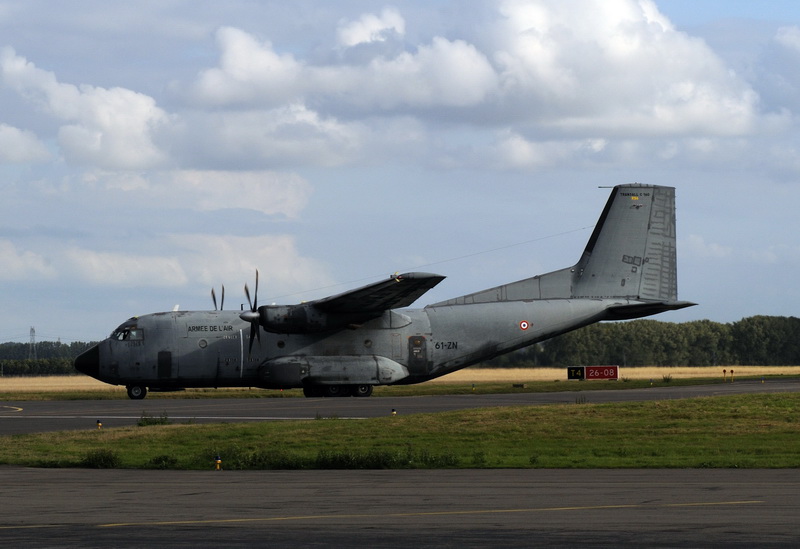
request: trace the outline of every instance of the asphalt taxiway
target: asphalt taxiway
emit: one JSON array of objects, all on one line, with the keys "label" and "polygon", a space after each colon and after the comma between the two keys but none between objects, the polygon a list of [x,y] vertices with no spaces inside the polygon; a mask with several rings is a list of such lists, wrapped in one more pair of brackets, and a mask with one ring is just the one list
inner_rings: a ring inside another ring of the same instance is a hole
[{"label": "asphalt taxiway", "polygon": [[4,502],[0,528],[0,542],[6,547],[371,547],[459,547],[796,547],[800,538],[800,479],[796,471],[732,470],[467,470],[363,471],[207,471],[56,470],[0,467],[0,482]]},{"label": "asphalt taxiway", "polygon": [[[167,471],[0,468],[0,492],[4,506],[0,519],[0,543],[8,547],[207,547],[528,547],[800,547],[800,476],[796,470],[502,470],[289,471]],[[800,391],[800,380],[772,380],[689,387],[655,387],[647,389],[494,395],[317,399],[300,398],[113,401],[0,402],[0,434],[94,428],[98,419],[106,429],[135,423],[144,414],[157,417],[165,413],[172,422],[273,421],[320,417],[363,418],[397,413],[406,414],[492,406],[669,399],[742,393]]]},{"label": "asphalt taxiway", "polygon": [[619,390],[571,391],[548,393],[526,393],[483,395],[478,394],[410,397],[327,398],[168,399],[72,401],[0,401],[0,435],[95,428],[98,420],[106,428],[136,424],[143,416],[158,417],[165,415],[174,423],[238,422],[243,421],[275,421],[322,418],[357,419],[389,415],[394,409],[397,414],[429,413],[483,407],[556,404],[561,403],[598,403],[670,399],[747,393],[800,392],[800,379],[772,379],[765,382],[753,381],[683,387],[658,386],[641,389]]}]

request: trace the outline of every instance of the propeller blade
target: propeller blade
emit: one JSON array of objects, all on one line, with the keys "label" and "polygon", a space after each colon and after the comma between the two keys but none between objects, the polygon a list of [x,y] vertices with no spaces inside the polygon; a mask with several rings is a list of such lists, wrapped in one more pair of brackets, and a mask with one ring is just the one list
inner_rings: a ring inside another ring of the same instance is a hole
[{"label": "propeller blade", "polygon": [[257,308],[257,299],[259,280],[259,272],[257,268],[256,270],[256,280],[255,291],[253,308],[254,312]]},{"label": "propeller blade", "polygon": [[255,293],[252,300],[250,294],[248,285],[245,284],[244,288],[250,310],[240,314],[241,319],[250,322],[249,353],[251,353],[254,340],[257,338],[260,346],[260,335],[259,316],[257,302],[257,296],[259,280],[259,273],[256,269],[256,274]]},{"label": "propeller blade", "polygon": [[244,287],[245,294],[247,298],[250,311],[254,310],[250,296],[249,288],[248,287],[247,282]]},{"label": "propeller blade", "polygon": [[220,307],[220,311],[222,311],[224,306],[225,290],[224,285],[222,285],[221,290],[221,296]]},{"label": "propeller blade", "polygon": [[212,288],[211,293],[212,300],[214,305],[214,309],[216,312],[217,308],[217,304],[215,292],[214,288]]},{"label": "propeller blade", "polygon": [[248,354],[251,354],[254,339],[258,339],[260,346],[260,332],[259,327],[257,322],[253,322],[251,325],[249,344]]}]

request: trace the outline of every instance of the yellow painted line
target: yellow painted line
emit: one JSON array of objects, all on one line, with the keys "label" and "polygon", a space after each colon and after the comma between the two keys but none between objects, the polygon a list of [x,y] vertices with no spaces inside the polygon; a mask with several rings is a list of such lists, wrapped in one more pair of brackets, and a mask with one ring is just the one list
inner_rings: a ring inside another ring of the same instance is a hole
[{"label": "yellow painted line", "polygon": [[14,412],[19,412],[23,411],[23,408],[19,407],[12,406],[2,405],[0,408],[6,409],[11,411]]},{"label": "yellow painted line", "polygon": [[341,514],[307,515],[275,517],[216,519],[139,522],[98,524],[97,527],[108,528],[138,526],[163,526],[219,524],[294,521],[332,519],[349,519],[362,518],[371,519],[409,517],[482,515],[516,513],[556,512],[561,511],[583,511],[625,509],[640,509],[727,506],[764,504],[763,500],[745,500],[741,501],[703,502],[660,504],[633,504],[532,508],[483,510],[443,511],[373,514]]}]

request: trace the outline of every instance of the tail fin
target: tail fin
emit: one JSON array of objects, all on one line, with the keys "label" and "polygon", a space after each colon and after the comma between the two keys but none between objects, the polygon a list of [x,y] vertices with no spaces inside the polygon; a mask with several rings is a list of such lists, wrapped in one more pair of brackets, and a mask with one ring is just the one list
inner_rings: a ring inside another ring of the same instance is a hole
[{"label": "tail fin", "polygon": [[693,305],[692,303],[677,301],[677,278],[675,212],[675,188],[637,184],[615,186],[598,222],[580,259],[574,266],[439,303],[434,306],[507,301],[565,299],[622,299],[627,301],[609,308],[609,317],[630,318]]},{"label": "tail fin", "polygon": [[578,263],[574,266],[572,296],[596,298],[621,297],[644,300],[667,301],[677,301],[676,233],[675,228],[675,189],[671,187],[647,186],[635,184],[618,186],[614,188],[597,225]]}]

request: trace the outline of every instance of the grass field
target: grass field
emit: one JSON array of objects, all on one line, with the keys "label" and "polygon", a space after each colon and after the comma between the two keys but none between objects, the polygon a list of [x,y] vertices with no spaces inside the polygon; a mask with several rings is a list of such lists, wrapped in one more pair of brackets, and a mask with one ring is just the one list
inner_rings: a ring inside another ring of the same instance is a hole
[{"label": "grass field", "polygon": [[800,468],[800,393],[747,395],[613,404],[574,404],[493,408],[403,416],[392,416],[356,421],[331,418],[306,421],[187,425],[151,424],[144,422],[142,426],[0,437],[0,464],[52,467],[143,468],[211,470],[218,455],[225,469],[319,469],[469,468]]},{"label": "grass field", "polygon": [[[701,467],[800,468],[800,394],[778,395],[740,395],[723,397],[596,405],[577,399],[574,404],[486,409],[351,421],[332,418],[282,423],[171,425],[168,418],[142,418],[141,426],[101,430],[0,436],[0,464],[54,467],[104,467],[190,469],[213,468],[215,456],[220,455],[226,469],[379,468],[439,468],[444,467],[513,468],[626,468]],[[563,369],[467,369],[417,386],[376,388],[376,395],[439,394],[471,392],[508,392],[513,385],[526,384],[528,391],[575,390],[642,387],[652,384],[722,383],[722,369],[730,383],[730,368],[622,368],[622,381],[567,382]],[[110,386],[84,376],[35,378],[0,378],[0,399],[126,398],[124,388]],[[299,389],[285,392],[241,389],[199,389],[178,393],[154,394],[155,398],[302,396]],[[733,366],[736,377],[799,376],[800,367],[764,368]]]}]

